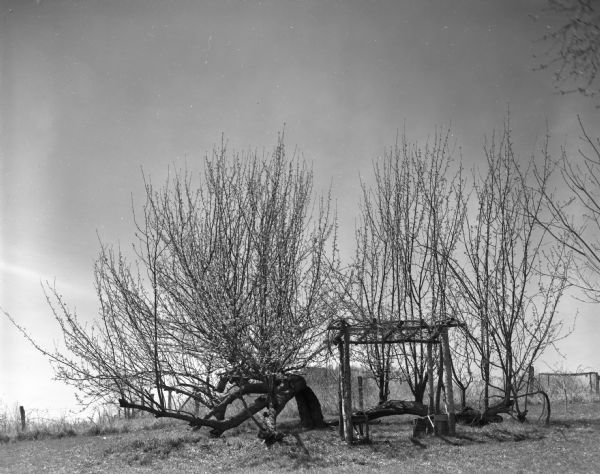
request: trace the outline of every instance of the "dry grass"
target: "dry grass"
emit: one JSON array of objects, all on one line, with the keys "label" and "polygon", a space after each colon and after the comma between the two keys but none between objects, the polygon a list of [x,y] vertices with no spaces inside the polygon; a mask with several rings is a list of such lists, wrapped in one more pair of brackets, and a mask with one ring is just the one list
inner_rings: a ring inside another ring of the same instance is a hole
[{"label": "dry grass", "polygon": [[[39,472],[214,472],[278,472],[287,471],[344,472],[366,471],[393,472],[600,472],[596,459],[600,438],[600,403],[565,403],[556,400],[553,406],[552,424],[547,428],[537,421],[542,405],[530,404],[530,422],[522,424],[510,419],[500,424],[479,428],[458,426],[457,436],[450,438],[428,437],[417,440],[412,438],[411,416],[390,417],[372,426],[372,443],[349,448],[339,438],[335,428],[299,433],[300,442],[291,434],[282,443],[268,448],[257,439],[255,426],[250,421],[228,432],[220,439],[209,438],[206,430],[192,431],[184,424],[169,420],[141,417],[128,421],[106,413],[84,421],[78,420],[32,418],[26,432],[19,432],[17,413],[0,413],[0,473]],[[308,382],[321,400],[326,417],[332,418],[337,413],[337,387],[334,374],[320,369],[307,374]],[[280,428],[295,431],[297,413],[293,401],[280,416]],[[366,406],[377,404],[376,391],[372,380],[366,380]],[[410,398],[402,386],[392,386],[392,398]]]},{"label": "dry grass", "polygon": [[5,410],[0,413],[0,444],[14,441],[39,440],[50,438],[58,439],[83,435],[88,436],[99,436],[136,431],[161,429],[165,427],[180,426],[176,421],[167,419],[157,419],[147,416],[139,416],[133,419],[125,419],[105,410],[87,418],[69,417],[65,415],[53,418],[33,410],[27,412],[26,430],[21,430],[20,417],[17,406],[12,410]]},{"label": "dry grass", "polygon": [[282,443],[269,449],[256,438],[254,428],[248,424],[227,433],[220,439],[209,438],[205,431],[192,432],[184,425],[168,425],[161,428],[112,433],[96,436],[75,436],[61,439],[49,438],[40,440],[12,441],[0,445],[0,472],[124,472],[276,472],[287,471],[346,472],[365,471],[400,472],[598,472],[596,454],[600,441],[600,403],[572,404],[567,414],[559,410],[550,428],[534,422],[522,424],[512,420],[482,428],[459,426],[457,436],[450,438],[427,437],[416,440],[411,438],[411,417],[392,417],[372,426],[372,443],[348,448],[339,438],[335,429],[300,433],[301,444],[291,435]]}]

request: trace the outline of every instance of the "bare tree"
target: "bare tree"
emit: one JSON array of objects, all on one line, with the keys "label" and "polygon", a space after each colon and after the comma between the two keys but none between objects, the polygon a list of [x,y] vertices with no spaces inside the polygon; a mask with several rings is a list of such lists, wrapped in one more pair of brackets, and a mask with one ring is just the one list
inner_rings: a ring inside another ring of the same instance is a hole
[{"label": "bare tree", "polygon": [[472,318],[468,325],[473,331],[471,341],[477,351],[484,384],[484,411],[492,410],[489,401],[491,396],[490,387],[501,395],[502,401],[494,409],[507,409],[520,397],[527,381],[528,369],[547,347],[557,341],[561,334],[562,323],[555,319],[558,304],[567,286],[567,275],[571,261],[565,246],[554,240],[547,230],[537,223],[546,211],[543,198],[552,169],[550,158],[545,147],[542,159],[543,163],[538,168],[538,181],[532,180],[533,161],[522,165],[514,152],[508,118],[503,133],[486,145],[487,173],[476,180],[474,196],[476,200],[476,212],[466,219],[463,240],[467,262],[454,261],[452,268],[461,287]]},{"label": "bare tree", "polygon": [[[600,271],[600,192],[600,139],[591,137],[579,117],[582,144],[575,155],[563,147],[559,167],[564,185],[562,195],[546,187],[541,188],[545,204],[550,211],[549,215],[540,216],[539,223],[559,241],[571,249],[577,260],[571,282],[582,290],[589,300],[595,302],[600,301],[599,279]],[[544,174],[536,170],[537,181],[543,181]]]},{"label": "bare tree", "polygon": [[[389,243],[380,239],[375,228],[370,220],[370,213],[363,206],[363,216],[366,220],[360,228],[356,230],[356,253],[351,270],[344,275],[342,301],[346,302],[346,310],[356,319],[380,322],[389,320],[392,316],[390,300],[394,291],[390,266],[390,252]],[[393,357],[392,348],[389,344],[379,344],[375,343],[358,349],[357,357],[361,362],[374,377],[377,386],[380,403],[387,401],[389,396],[389,388]]]},{"label": "bare tree", "polygon": [[463,326],[457,331],[453,333],[450,339],[452,351],[452,369],[453,383],[459,388],[460,394],[460,405],[462,410],[466,409],[467,405],[467,392],[475,380],[475,375],[478,370],[477,358],[477,353],[469,336],[471,333],[469,329]]},{"label": "bare tree", "polygon": [[600,90],[600,2],[596,0],[549,0],[550,10],[566,20],[557,28],[553,29],[542,38],[544,43],[549,46],[546,55],[549,59],[539,67],[539,69],[556,68],[553,72],[557,86],[562,93],[577,93],[596,98]]},{"label": "bare tree", "polygon": [[[58,378],[78,388],[94,399],[118,393],[120,406],[149,412],[156,416],[178,418],[195,427],[208,426],[215,436],[251,417],[260,425],[262,434],[271,441],[277,437],[275,426],[276,416],[290,399],[296,397],[304,426],[323,425],[319,402],[298,372],[319,356],[325,321],[331,318],[335,302],[330,299],[329,277],[334,234],[328,199],[313,200],[311,171],[298,157],[287,158],[281,136],[271,157],[227,155],[225,145],[206,158],[202,175],[195,177],[187,171],[176,172],[163,187],[156,188],[146,179],[146,202],[140,216],[136,216],[137,228],[133,262],[120,251],[103,245],[95,269],[97,291],[100,302],[100,317],[91,328],[80,322],[53,287],[47,294],[52,310],[63,331],[67,351],[44,352],[54,362]],[[227,418],[225,409],[238,399],[245,408]],[[200,413],[190,407],[190,400],[207,408]],[[253,416],[265,408],[264,417]],[[253,396],[248,404],[244,397]]]},{"label": "bare tree", "polygon": [[[357,319],[383,321],[401,318],[432,322],[445,316],[448,279],[447,261],[438,257],[437,245],[451,251],[455,247],[464,213],[462,179],[459,171],[451,171],[453,162],[448,133],[436,135],[424,148],[409,144],[404,136],[401,144],[390,149],[381,160],[374,163],[374,187],[370,188],[364,184],[360,223],[356,233],[356,254],[346,277],[343,299],[350,314]],[[416,401],[422,402],[427,385],[428,360],[434,357],[425,343],[407,343],[394,350],[398,368],[409,385]],[[387,400],[389,375],[392,365],[392,353],[389,345],[381,344],[365,348],[366,364],[376,377],[381,402]]]}]

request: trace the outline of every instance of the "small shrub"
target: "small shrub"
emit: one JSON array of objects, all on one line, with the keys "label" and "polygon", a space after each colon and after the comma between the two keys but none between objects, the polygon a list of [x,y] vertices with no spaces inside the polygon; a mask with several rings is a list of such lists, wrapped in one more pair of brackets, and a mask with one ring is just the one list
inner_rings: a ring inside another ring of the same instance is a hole
[{"label": "small shrub", "polygon": [[70,428],[64,428],[66,429],[60,431],[57,435],[58,438],[68,437],[72,437],[77,436],[77,435],[76,431],[72,428],[68,427]]},{"label": "small shrub", "polygon": [[93,425],[87,429],[86,434],[90,436],[97,436],[101,434],[101,430],[99,426],[97,425]]}]

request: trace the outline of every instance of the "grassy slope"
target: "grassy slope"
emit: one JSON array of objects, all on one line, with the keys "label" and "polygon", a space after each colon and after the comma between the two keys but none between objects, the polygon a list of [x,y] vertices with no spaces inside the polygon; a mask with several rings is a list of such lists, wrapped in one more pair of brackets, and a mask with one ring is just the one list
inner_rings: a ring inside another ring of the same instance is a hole
[{"label": "grassy slope", "polygon": [[99,436],[85,436],[4,443],[0,444],[0,472],[164,472],[257,472],[293,470],[314,470],[320,472],[358,471],[413,472],[599,472],[597,453],[600,442],[600,403],[571,405],[567,414],[560,408],[549,429],[535,423],[522,425],[511,420],[481,429],[460,427],[456,438],[443,439],[427,437],[418,442],[411,441],[410,417],[390,418],[372,427],[373,443],[348,449],[333,429],[303,433],[301,437],[310,454],[306,455],[293,437],[289,437],[285,444],[268,449],[257,440],[252,427],[242,428],[219,439],[209,439],[204,432],[193,433],[184,426]]}]

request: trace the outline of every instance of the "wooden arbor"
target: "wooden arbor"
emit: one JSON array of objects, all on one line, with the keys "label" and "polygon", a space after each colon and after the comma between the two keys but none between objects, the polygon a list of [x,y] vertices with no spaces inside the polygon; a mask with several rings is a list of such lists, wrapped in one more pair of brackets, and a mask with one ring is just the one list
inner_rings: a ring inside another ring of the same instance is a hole
[{"label": "wooden arbor", "polygon": [[[455,415],[452,382],[452,368],[448,334],[448,328],[460,325],[454,318],[448,318],[432,323],[427,323],[422,320],[404,320],[361,322],[349,322],[342,318],[334,321],[327,327],[330,343],[337,345],[339,350],[340,384],[340,434],[350,446],[353,441],[352,400],[350,362],[350,346],[364,344],[385,344],[426,343],[430,354],[433,344],[442,344],[446,393],[448,410],[449,435],[455,435]],[[429,390],[430,394],[429,413],[433,414],[433,369],[432,358],[429,356],[428,370]]]}]

